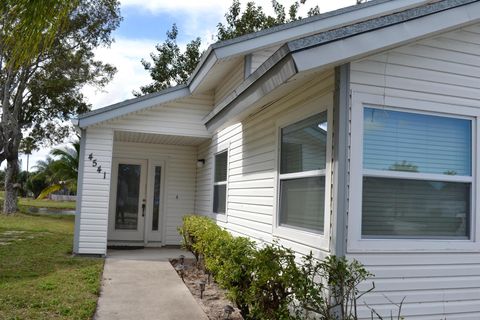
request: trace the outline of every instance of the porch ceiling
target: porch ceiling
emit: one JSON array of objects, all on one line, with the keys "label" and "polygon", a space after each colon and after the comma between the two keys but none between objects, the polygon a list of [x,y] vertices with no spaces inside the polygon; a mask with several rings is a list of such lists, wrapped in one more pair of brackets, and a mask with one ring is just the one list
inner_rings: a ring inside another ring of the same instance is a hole
[{"label": "porch ceiling", "polygon": [[207,138],[199,137],[180,136],[172,135],[164,135],[147,133],[137,132],[115,131],[114,136],[114,141],[125,142],[145,143],[156,144],[178,145],[182,145],[191,146],[198,145],[208,140]]}]

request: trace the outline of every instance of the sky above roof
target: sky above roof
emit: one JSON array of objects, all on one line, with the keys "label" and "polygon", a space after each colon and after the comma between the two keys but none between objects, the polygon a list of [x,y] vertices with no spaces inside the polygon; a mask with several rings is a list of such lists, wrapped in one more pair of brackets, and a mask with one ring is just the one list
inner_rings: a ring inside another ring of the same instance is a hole
[{"label": "sky above roof", "polygon": [[[101,90],[91,87],[84,88],[83,92],[93,109],[110,105],[133,97],[133,91],[146,84],[151,82],[150,76],[141,63],[142,59],[149,59],[150,53],[155,51],[155,45],[164,41],[166,37],[166,33],[171,27],[173,23],[177,24],[179,31],[177,41],[181,47],[196,37],[201,37],[203,50],[215,41],[216,27],[219,22],[225,22],[224,15],[232,4],[232,0],[182,0],[178,1],[166,0],[121,0],[121,13],[123,20],[118,28],[114,33],[115,42],[108,48],[100,48],[95,51],[96,58],[113,65],[117,68],[117,72],[111,82]],[[300,10],[300,16],[305,16],[309,8],[319,5],[321,13],[356,4],[356,0],[307,0]],[[47,147],[30,155],[30,169],[39,160],[44,160],[50,151]],[[253,0],[257,5],[261,5],[267,13],[273,14],[271,7],[271,0]],[[279,2],[287,7],[295,0],[279,0]],[[26,157],[22,155],[22,168],[26,170]],[[242,5],[248,0],[241,0]]]},{"label": "sky above roof", "polygon": [[[151,82],[148,72],[144,70],[140,59],[149,59],[150,53],[155,51],[155,45],[164,41],[166,37],[166,33],[175,22],[179,29],[178,42],[182,46],[197,37],[201,37],[203,49],[215,42],[216,27],[219,22],[224,22],[224,16],[232,2],[228,0],[184,0],[180,1],[162,0],[122,0],[121,5],[121,12],[123,20],[119,28],[114,33],[115,41],[110,48],[101,48],[95,51],[97,58],[115,65],[118,70],[113,80],[104,88],[100,91],[94,88],[86,88],[84,92],[94,109],[112,104],[133,97],[132,92],[141,86]],[[300,15],[305,16],[308,9],[318,4],[322,13],[343,7],[355,4],[356,0],[307,0],[300,10]],[[254,0],[257,4],[262,6],[266,12],[273,13],[270,0]],[[280,0],[286,7],[295,1],[292,0]],[[243,5],[248,1],[244,0]]]}]

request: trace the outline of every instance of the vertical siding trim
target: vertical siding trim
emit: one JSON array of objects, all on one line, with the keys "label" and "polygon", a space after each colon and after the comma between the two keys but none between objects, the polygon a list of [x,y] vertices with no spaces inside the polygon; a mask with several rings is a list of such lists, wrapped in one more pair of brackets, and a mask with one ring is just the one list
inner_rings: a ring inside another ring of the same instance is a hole
[{"label": "vertical siding trim", "polygon": [[331,251],[334,256],[346,256],[346,245],[347,237],[346,232],[347,222],[348,194],[347,190],[348,186],[348,138],[349,116],[349,109],[350,89],[349,84],[350,64],[345,64],[335,68],[334,114],[333,153],[332,160],[333,164],[332,199],[332,212],[331,221],[332,227],[331,238]]},{"label": "vertical siding trim", "polygon": [[81,213],[81,208],[83,188],[83,183],[84,163],[83,159],[85,158],[85,150],[86,130],[81,128],[79,160],[80,158],[81,160],[79,163],[77,182],[77,197],[75,217],[74,241],[73,248],[73,253],[77,255],[79,248],[79,241]]}]

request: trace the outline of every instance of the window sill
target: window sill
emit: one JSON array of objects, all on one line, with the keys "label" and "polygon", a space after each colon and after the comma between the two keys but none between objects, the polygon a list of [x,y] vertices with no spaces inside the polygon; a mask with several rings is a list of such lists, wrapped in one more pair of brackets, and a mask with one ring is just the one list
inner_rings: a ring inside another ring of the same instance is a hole
[{"label": "window sill", "polygon": [[472,240],[454,239],[388,239],[385,238],[381,239],[363,239],[354,241],[350,241],[347,250],[350,253],[432,253],[459,252],[480,252],[480,242],[476,242]]},{"label": "window sill", "polygon": [[290,227],[286,226],[279,226],[273,228],[273,236],[283,239],[299,243],[324,251],[329,251],[329,239],[324,236],[326,235],[319,233],[311,232]]},{"label": "window sill", "polygon": [[215,213],[211,212],[213,213],[209,214],[209,217],[214,220],[217,221],[225,223],[227,223],[227,215],[225,214]]}]

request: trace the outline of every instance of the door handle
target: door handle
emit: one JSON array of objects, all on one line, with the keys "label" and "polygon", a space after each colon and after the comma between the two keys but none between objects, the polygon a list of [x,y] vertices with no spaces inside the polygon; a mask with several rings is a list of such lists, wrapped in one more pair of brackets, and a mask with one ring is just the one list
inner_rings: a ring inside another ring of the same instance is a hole
[{"label": "door handle", "polygon": [[142,217],[145,217],[145,212],[146,204],[142,204]]}]

